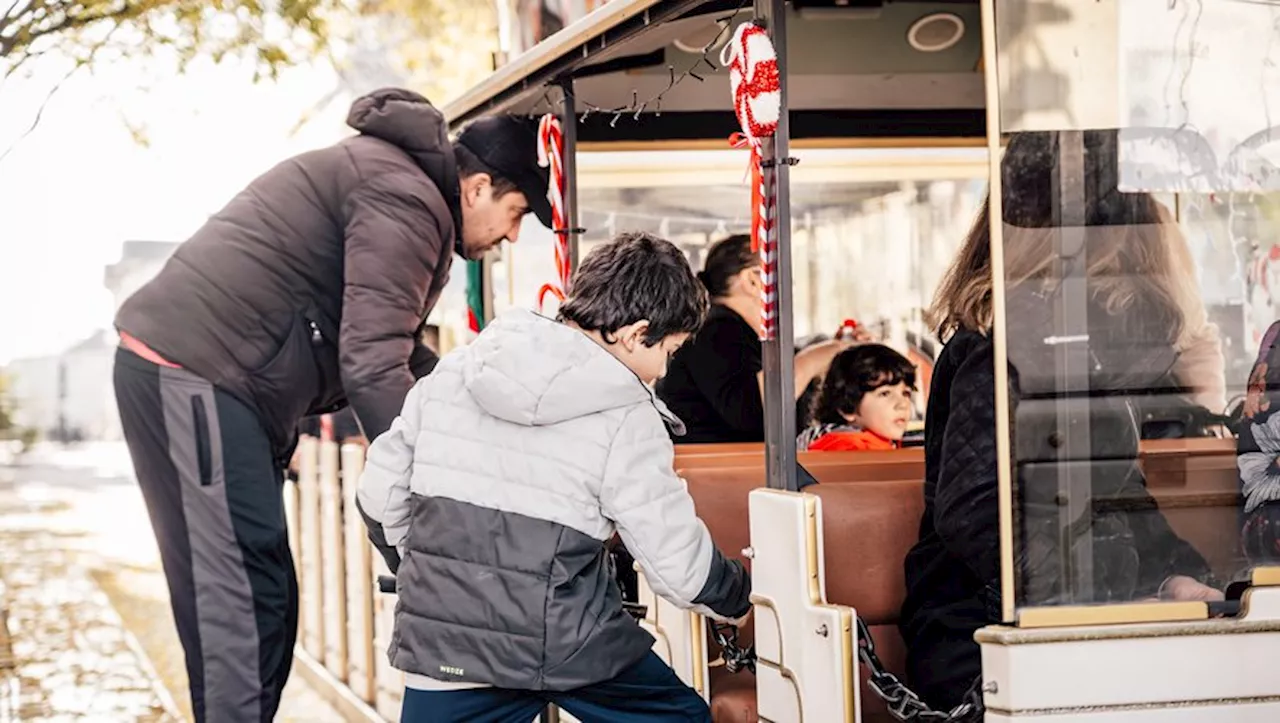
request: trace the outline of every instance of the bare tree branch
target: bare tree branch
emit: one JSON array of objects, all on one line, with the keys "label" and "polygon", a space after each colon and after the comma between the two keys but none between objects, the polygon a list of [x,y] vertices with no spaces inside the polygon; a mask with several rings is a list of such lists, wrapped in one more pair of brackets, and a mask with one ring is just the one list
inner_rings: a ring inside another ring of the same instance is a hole
[{"label": "bare tree branch", "polygon": [[256,62],[261,76],[274,76],[280,68],[311,57],[327,42],[328,16],[349,16],[348,0],[276,0],[268,4],[258,0],[221,0],[217,3],[200,0],[0,0],[0,6],[9,8],[0,17],[0,68],[6,75],[52,45],[57,54],[75,56],[101,29],[125,26],[139,34],[134,50],[143,54],[162,48],[174,48],[185,60],[205,53],[217,59],[229,54],[239,54]]},{"label": "bare tree branch", "polygon": [[[340,82],[297,121],[293,133],[341,93],[372,85],[409,84],[429,89],[432,95],[445,94],[445,87],[470,82],[471,76],[488,72],[487,55],[475,42],[491,31],[492,4],[475,0],[271,0],[253,0],[0,0],[0,83],[42,56],[71,59],[79,65],[106,61],[93,44],[102,32],[124,28],[127,43],[117,42],[129,59],[156,53],[176,57],[180,74],[193,59],[239,56],[255,64],[255,79],[276,77],[279,70],[298,62],[322,57],[329,48],[330,28],[356,29],[356,41],[342,61],[330,57]],[[450,74],[425,73],[423,68],[450,67]],[[478,54],[485,58],[487,63],[455,62]],[[373,22],[360,28],[362,18]]]},{"label": "bare tree branch", "polygon": [[[6,47],[10,49],[18,47],[21,39],[24,35],[24,26],[34,26],[42,20],[48,13],[46,0],[16,0],[4,16],[0,16],[0,58],[7,55]],[[14,9],[19,8],[19,3],[25,3],[15,14]]]},{"label": "bare tree branch", "polygon": [[50,89],[39,106],[29,127],[11,144],[0,155],[0,164],[29,136],[36,130],[50,101],[64,83],[72,77],[82,66],[77,64],[65,73]]},{"label": "bare tree branch", "polygon": [[58,81],[51,87],[38,108],[30,126],[0,154],[0,164],[29,136],[36,130],[50,101],[57,92],[77,71],[90,65],[95,55],[109,45],[113,37],[122,26],[117,25],[107,32],[101,39],[90,46],[84,56],[75,60],[70,69],[66,71]]}]

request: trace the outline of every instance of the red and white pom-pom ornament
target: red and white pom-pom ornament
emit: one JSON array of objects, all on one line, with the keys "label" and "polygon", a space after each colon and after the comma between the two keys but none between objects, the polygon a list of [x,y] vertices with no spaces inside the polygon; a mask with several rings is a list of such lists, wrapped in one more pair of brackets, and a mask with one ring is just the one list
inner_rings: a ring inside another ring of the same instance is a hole
[{"label": "red and white pom-pom ornament", "polygon": [[781,87],[776,52],[765,28],[748,21],[738,26],[730,40],[721,51],[721,64],[729,69],[731,92],[737,117],[743,132],[752,144],[773,135],[777,128],[781,105]]}]

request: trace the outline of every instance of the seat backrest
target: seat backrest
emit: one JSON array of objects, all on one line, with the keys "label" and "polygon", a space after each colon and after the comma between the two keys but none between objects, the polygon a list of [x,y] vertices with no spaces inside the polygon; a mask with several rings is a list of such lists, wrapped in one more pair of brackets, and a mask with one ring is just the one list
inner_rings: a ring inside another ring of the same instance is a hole
[{"label": "seat backrest", "polygon": [[917,540],[924,507],[922,480],[895,480],[852,484],[819,484],[805,490],[821,498],[825,545],[825,581],[827,602],[852,606],[869,625],[896,624],[905,593],[904,564],[905,557]]},{"label": "seat backrest", "polygon": [[756,452],[763,453],[764,445],[758,441],[753,443],[709,443],[675,444],[675,455],[677,459],[694,456],[710,454],[723,454]]},{"label": "seat backrest", "polygon": [[731,467],[685,470],[677,471],[686,481],[698,515],[704,521],[713,540],[725,555],[749,566],[750,562],[741,552],[749,546],[748,507],[748,496],[751,490],[764,486],[765,477],[763,467]]},{"label": "seat backrest", "polygon": [[737,452],[735,453],[694,455],[675,458],[674,467],[679,470],[706,469],[740,467],[759,467],[763,469],[765,458],[763,452]]},{"label": "seat backrest", "polygon": [[[922,480],[924,475],[923,457],[916,449],[887,452],[845,452],[803,453],[798,460],[820,483],[834,483],[897,480]],[[745,476],[756,486],[763,486],[766,480],[763,455],[728,455],[721,458],[691,458],[676,466],[677,474],[687,480],[710,481],[720,484],[727,479]]]},{"label": "seat backrest", "polygon": [[749,465],[763,458],[764,447],[763,443],[704,443],[702,444],[677,444],[674,448],[674,467],[679,468],[688,466],[695,467]]},{"label": "seat backrest", "polygon": [[811,472],[821,482],[841,482],[910,479],[924,479],[924,463],[923,450],[918,448],[888,451],[808,452],[798,454],[798,462]]},{"label": "seat backrest", "polygon": [[1143,440],[1140,458],[1149,491],[1172,529],[1201,553],[1219,579],[1233,579],[1245,563],[1240,548],[1239,515],[1242,503],[1239,483],[1235,439],[1200,438],[1194,439]]},{"label": "seat backrest", "polygon": [[[861,479],[889,479],[924,478],[924,460],[923,449],[917,447],[889,451],[801,452],[797,457],[798,462],[811,472],[814,468],[857,464],[862,471]],[[688,455],[677,454],[674,465],[676,469],[694,469],[740,467],[764,467],[765,457],[762,449],[744,451],[729,451]]]},{"label": "seat backrest", "polygon": [[[905,674],[906,649],[897,626],[901,606],[905,596],[904,559],[917,540],[924,504],[922,479],[906,479],[893,481],[816,485],[805,490],[821,498],[824,545],[824,576],[827,603],[851,606],[867,624],[881,662],[901,679]],[[883,701],[868,688],[869,670],[860,665],[862,715],[865,721],[887,714]]]}]

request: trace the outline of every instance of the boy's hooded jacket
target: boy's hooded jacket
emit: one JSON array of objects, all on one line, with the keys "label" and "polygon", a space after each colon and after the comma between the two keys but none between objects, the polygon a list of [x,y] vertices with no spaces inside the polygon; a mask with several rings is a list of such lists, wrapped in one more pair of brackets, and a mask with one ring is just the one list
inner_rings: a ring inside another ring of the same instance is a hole
[{"label": "boy's hooded jacket", "polygon": [[566,690],[610,679],[646,655],[653,641],[622,608],[619,589],[610,572],[605,543],[617,531],[656,592],[676,604],[723,618],[739,617],[748,611],[749,579],[739,563],[725,559],[715,547],[681,479],[672,472],[673,450],[663,420],[678,424],[631,371],[591,339],[575,329],[525,311],[509,311],[473,343],[443,358],[433,374],[414,386],[392,428],[373,443],[358,494],[364,512],[384,527],[387,542],[401,550],[396,621],[389,657],[396,668],[445,681],[534,690]]}]

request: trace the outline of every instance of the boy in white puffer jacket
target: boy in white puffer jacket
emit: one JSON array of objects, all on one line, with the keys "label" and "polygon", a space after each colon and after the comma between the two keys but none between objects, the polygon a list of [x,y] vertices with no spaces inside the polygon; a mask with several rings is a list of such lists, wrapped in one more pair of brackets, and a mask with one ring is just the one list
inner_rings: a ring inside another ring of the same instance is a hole
[{"label": "boy in white puffer jacket", "polygon": [[676,605],[738,623],[749,611],[750,580],[742,566],[716,549],[681,479],[673,472],[673,449],[663,423],[682,426],[653,395],[652,384],[665,373],[669,357],[703,322],[709,301],[682,254],[669,242],[644,234],[625,234],[592,252],[583,262],[556,322],[523,310],[506,313],[469,345],[443,358],[432,375],[417,382],[392,428],[373,442],[358,493],[361,509],[398,552],[396,629],[389,653],[392,665],[408,674],[401,721],[529,721],[550,701],[585,721],[711,721],[706,703],[651,652],[652,638],[626,613],[610,571],[605,544],[617,531],[656,592]]}]

